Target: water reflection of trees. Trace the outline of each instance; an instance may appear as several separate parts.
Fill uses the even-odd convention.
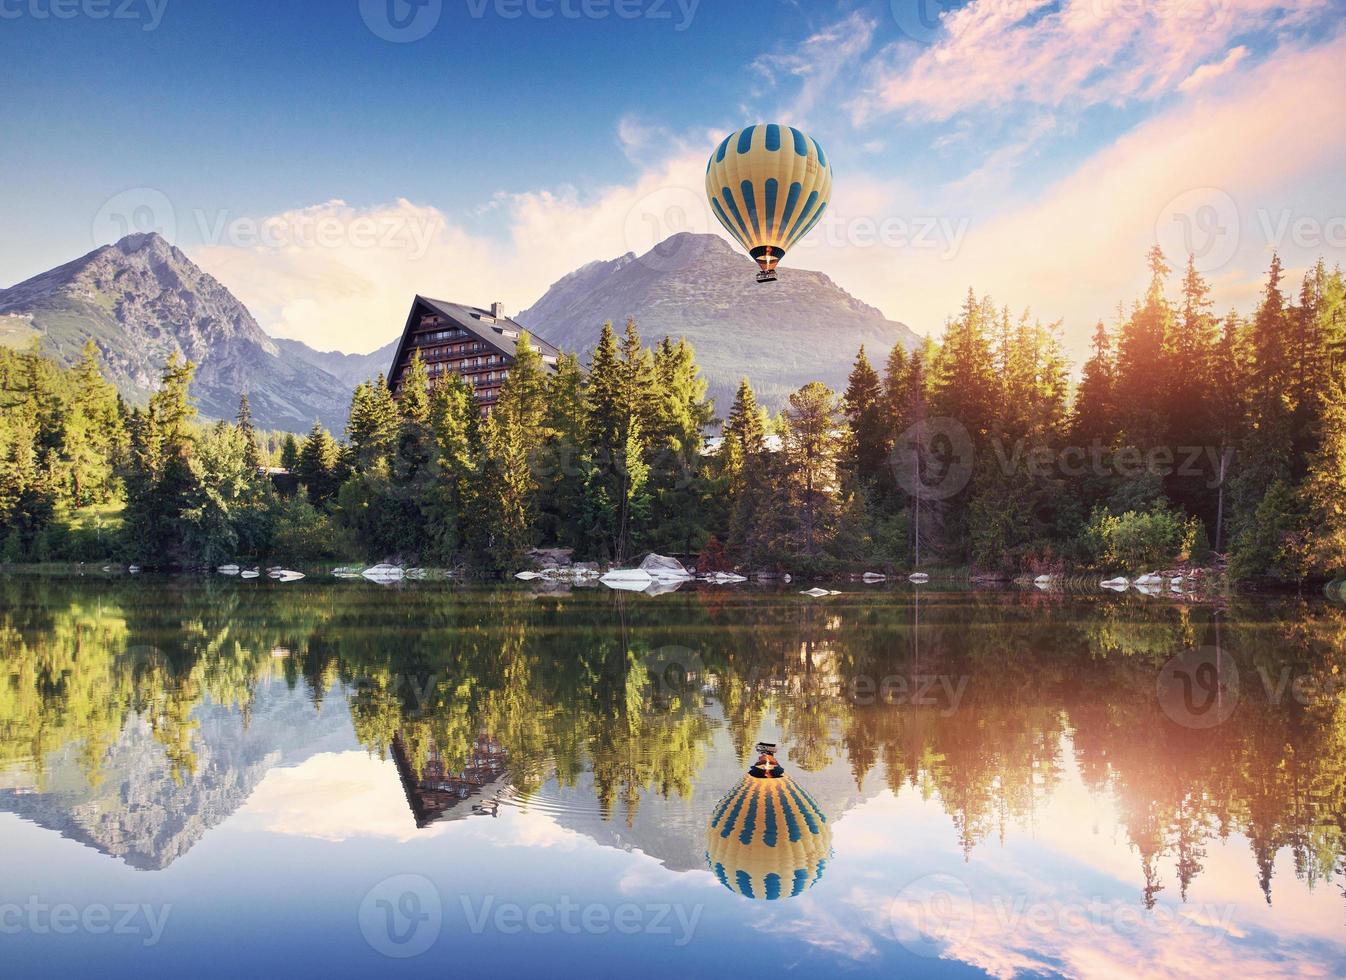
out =
[[[260,683],[280,678],[307,691],[317,712],[339,684],[361,743],[387,758],[396,738],[415,768],[432,755],[447,772],[466,765],[483,732],[506,750],[514,786],[529,793],[551,777],[571,786],[589,772],[603,816],[633,821],[643,795],[686,796],[694,785],[720,717],[744,762],[770,711],[791,763],[805,772],[844,759],[861,788],[880,773],[889,788],[940,801],[967,852],[1018,822],[1029,822],[1072,764],[1093,793],[1113,793],[1134,847],[1147,903],[1166,887],[1183,895],[1201,871],[1208,842],[1238,832],[1250,839],[1257,876],[1270,899],[1274,857],[1288,850],[1297,876],[1311,883],[1342,873],[1346,804],[1346,698],[1340,690],[1300,702],[1287,686],[1278,705],[1267,695],[1288,678],[1305,677],[1322,692],[1346,674],[1346,610],[1308,603],[1236,604],[1218,615],[1207,609],[1103,598],[1055,601],[1011,595],[927,597],[916,630],[910,604],[864,600],[806,603],[793,596],[664,596],[656,603],[593,593],[538,598],[512,591],[373,591],[361,586],[242,590],[231,585],[42,582],[21,578],[0,583],[0,770],[78,743],[86,776],[96,784],[105,752],[132,716],[149,725],[181,778],[192,774],[193,709],[207,700],[247,710]],[[1154,691],[1157,667],[1179,650],[1218,642],[1238,663],[1244,694],[1231,720],[1207,732],[1182,728],[1165,717]],[[675,644],[694,649],[706,676],[672,691],[647,676],[656,651]],[[923,677],[967,678],[960,700],[911,703]],[[896,704],[866,694],[855,678],[900,679]],[[1165,861],[1176,866],[1176,881],[1161,880]]]

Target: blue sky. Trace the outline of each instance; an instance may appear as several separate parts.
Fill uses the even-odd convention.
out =
[[[1093,323],[1142,288],[1144,249],[1156,239],[1171,253],[1193,246],[1223,306],[1251,307],[1273,246],[1295,270],[1321,254],[1333,263],[1346,255],[1346,203],[1338,185],[1346,158],[1343,0],[1007,0],[808,3],[770,0],[472,0],[189,3],[177,0],[41,0],[0,0],[0,51],[5,97],[0,104],[1,285],[9,285],[89,250],[132,223],[158,226],[244,300],[267,329],[324,347],[368,351],[398,331],[411,291],[519,310],[577,264],[646,248],[679,227],[716,231],[697,201],[706,153],[726,131],[769,118],[805,127],[827,147],[838,177],[831,216],[785,264],[822,269],[862,299],[923,332],[937,332],[969,286],[1061,325],[1069,348],[1080,351]],[[264,243],[248,232],[264,221],[289,229]],[[362,241],[349,231],[358,221],[387,231]],[[302,231],[316,226],[336,230],[321,244]]]

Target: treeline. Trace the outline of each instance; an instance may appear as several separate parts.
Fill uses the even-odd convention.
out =
[[[258,692],[281,680],[306,693],[316,711],[348,711],[356,735],[367,749],[385,756],[398,739],[415,765],[434,754],[450,773],[466,766],[483,731],[506,750],[512,785],[526,793],[552,778],[563,786],[590,785],[603,818],[634,822],[643,801],[702,792],[714,734],[722,728],[745,766],[766,725],[788,749],[785,762],[808,788],[810,775],[838,761],[850,767],[857,792],[879,785],[940,800],[965,852],[1002,838],[1012,822],[1030,827],[1073,765],[1092,794],[1114,800],[1138,862],[1134,880],[1149,904],[1164,885],[1185,898],[1210,848],[1243,834],[1252,853],[1247,865],[1269,897],[1276,872],[1318,885],[1339,879],[1346,859],[1346,726],[1342,725],[1341,677],[1346,676],[1346,608],[1325,603],[1232,600],[1227,610],[1121,599],[1089,611],[1053,595],[981,594],[923,609],[858,597],[827,604],[721,604],[700,593],[668,595],[627,620],[600,594],[557,603],[522,592],[404,592],[393,609],[356,584],[260,591],[196,585],[173,589],[170,602],[150,602],[131,581],[45,580],[17,575],[0,579],[0,634],[7,638],[8,683],[0,686],[0,766],[31,768],[34,761],[70,755],[93,786],[125,777],[107,766],[127,724],[148,725],[178,779],[218,778],[198,767],[200,706],[207,702],[260,719]],[[1155,672],[1177,649],[1220,648],[1243,678],[1242,696],[1228,721],[1213,729],[1192,730],[1172,721],[1155,695]],[[666,650],[696,635],[696,680],[680,681]],[[963,679],[956,702],[938,688],[916,697],[918,676]],[[135,819],[123,794],[112,792],[102,817],[112,822]],[[858,679],[910,678],[913,688],[864,687]],[[386,634],[408,620],[418,627],[390,645]],[[805,665],[799,651],[827,652]],[[711,677],[716,707],[702,691]],[[287,711],[286,727],[305,724]]]
[[[1236,577],[1320,578],[1346,569],[1346,291],[1341,270],[1310,269],[1290,299],[1276,257],[1254,316],[1216,315],[1208,286],[1190,259],[1171,298],[1172,269],[1154,248],[1147,294],[1094,332],[1093,352],[1073,386],[1055,324],[1045,325],[970,293],[940,339],[911,352],[898,346],[876,367],[862,347],[844,393],[808,383],[772,418],[759,406],[745,378],[722,424],[722,440],[707,446],[715,414],[689,344],[669,339],[647,348],[632,322],[619,334],[606,324],[587,369],[567,355],[550,371],[524,337],[492,414],[480,416],[470,388],[454,374],[434,380],[415,359],[396,399],[382,377],[357,388],[343,440],[316,425],[304,439],[265,440],[252,427],[245,395],[236,423],[198,424],[189,395],[192,366],[172,359],[147,407],[128,409],[100,376],[92,346],[74,369],[61,370],[32,351],[0,353],[0,512],[5,560],[121,556],[147,563],[207,564],[244,556],[298,560],[395,557],[431,564],[510,570],[535,546],[574,548],[576,557],[623,563],[648,550],[697,557],[702,567],[775,568],[805,573],[940,564],[998,571],[1086,566],[1125,572],[1227,556]],[[273,483],[258,467],[275,462],[292,471],[301,492]],[[117,534],[96,517],[124,500]]]

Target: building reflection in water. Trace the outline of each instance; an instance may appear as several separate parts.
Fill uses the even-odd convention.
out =
[[[489,793],[490,789],[504,787],[507,768],[507,753],[495,739],[484,733],[478,735],[468,754],[466,763],[460,771],[447,771],[437,747],[430,746],[423,760],[413,760],[403,736],[399,733],[392,742],[392,755],[417,827],[424,828],[439,821],[467,815],[468,809],[459,806],[467,800]],[[481,807],[475,807],[472,812],[481,812]]]
[[[759,758],[742,780],[717,804],[706,831],[706,861],[721,883],[731,890],[749,899],[770,900],[800,895],[820,880],[831,850],[831,835],[825,814],[808,793],[789,776],[775,758],[775,745],[763,743],[758,746]]]

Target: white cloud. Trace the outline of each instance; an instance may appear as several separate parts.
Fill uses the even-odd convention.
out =
[[[810,125],[810,117],[831,92],[835,83],[854,69],[863,55],[870,49],[877,26],[873,19],[859,12],[854,12],[839,21],[811,35],[787,52],[761,55],[750,68],[751,73],[774,87],[780,85],[783,75],[798,82],[797,91],[788,104],[777,110],[774,120],[805,128]]]
[[[1222,309],[1233,303],[1246,310],[1255,300],[1274,244],[1292,267],[1309,263],[1321,252],[1331,262],[1346,259],[1346,251],[1329,241],[1297,248],[1293,241],[1270,241],[1262,228],[1263,216],[1285,207],[1312,220],[1342,213],[1337,178],[1346,159],[1346,133],[1337,123],[1339,105],[1321,94],[1346,88],[1346,38],[1340,37],[1312,48],[1284,48],[1253,69],[1233,74],[1225,86],[1209,88],[1138,125],[1031,199],[1017,203],[968,202],[966,188],[927,199],[927,213],[974,217],[961,247],[946,260],[937,249],[820,247],[809,250],[807,264],[829,273],[846,288],[919,329],[937,328],[961,301],[969,284],[1017,310],[1031,303],[1044,320],[1065,319],[1065,338],[1076,359],[1084,353],[1093,323],[1110,318],[1116,302],[1138,296],[1145,283],[1144,255],[1170,202],[1196,188],[1227,194],[1237,208],[1237,231],[1228,260],[1207,271]],[[918,213],[907,197],[894,195],[883,214]],[[1186,257],[1172,254],[1175,265]]]
[[[1249,52],[1246,46],[1240,45],[1232,48],[1221,61],[1201,65],[1194,70],[1178,87],[1181,92],[1190,92],[1202,85],[1208,83],[1229,73],[1247,56]]]
[[[1254,29],[1297,23],[1324,6],[1327,0],[1305,0],[1287,11],[1278,0],[1170,0],[1154,4],[1099,0],[1067,0],[1058,7],[1055,0],[979,0],[943,15],[935,43],[914,55],[911,43],[889,45],[869,70],[874,81],[850,106],[858,123],[892,112],[902,112],[912,119],[942,121],[969,110],[1037,105],[1050,108],[1155,99],[1171,91],[1197,67],[1225,48],[1229,38]]]
[[[922,332],[937,332],[971,285],[1017,310],[1029,305],[1047,321],[1063,318],[1066,344],[1078,361],[1094,323],[1144,289],[1144,259],[1166,205],[1195,188],[1215,188],[1235,201],[1242,230],[1230,258],[1209,271],[1220,306],[1253,304],[1274,243],[1293,270],[1323,253],[1330,262],[1346,258],[1343,250],[1270,241],[1262,225],[1280,226],[1282,206],[1294,217],[1341,214],[1337,182],[1346,151],[1336,103],[1322,94],[1346,88],[1346,42],[1339,36],[1309,48],[1286,44],[1257,63],[1230,63],[1219,85],[1201,84],[1027,199],[1007,176],[1054,124],[1052,111],[1041,108],[1014,140],[988,153],[970,175],[944,185],[905,181],[902,160],[854,152],[838,182],[829,216],[782,266],[821,269],[858,297]],[[616,132],[632,155],[649,158],[632,180],[586,191],[564,186],[495,196],[488,207],[499,232],[488,237],[434,209],[403,200],[366,210],[333,201],[279,217],[283,223],[329,217],[342,229],[367,218],[377,228],[404,225],[407,233],[389,248],[366,247],[351,233],[338,233],[325,245],[216,244],[192,254],[240,296],[268,330],[326,349],[372,350],[398,333],[414,292],[482,304],[501,299],[515,313],[531,304],[556,280],[588,261],[645,250],[682,230],[723,234],[704,204],[705,154],[724,133],[710,129],[676,137],[632,116]],[[1168,40],[1172,78],[1192,79],[1191,63],[1211,64]],[[960,116],[943,139],[944,151],[966,153],[969,130]],[[1265,9],[1264,3],[1239,0],[1227,19]],[[954,40],[965,46],[977,32],[968,26]],[[1125,90],[1144,88],[1146,78],[1131,78]],[[875,138],[871,127],[850,151]],[[975,77],[952,87],[975,90]]]

